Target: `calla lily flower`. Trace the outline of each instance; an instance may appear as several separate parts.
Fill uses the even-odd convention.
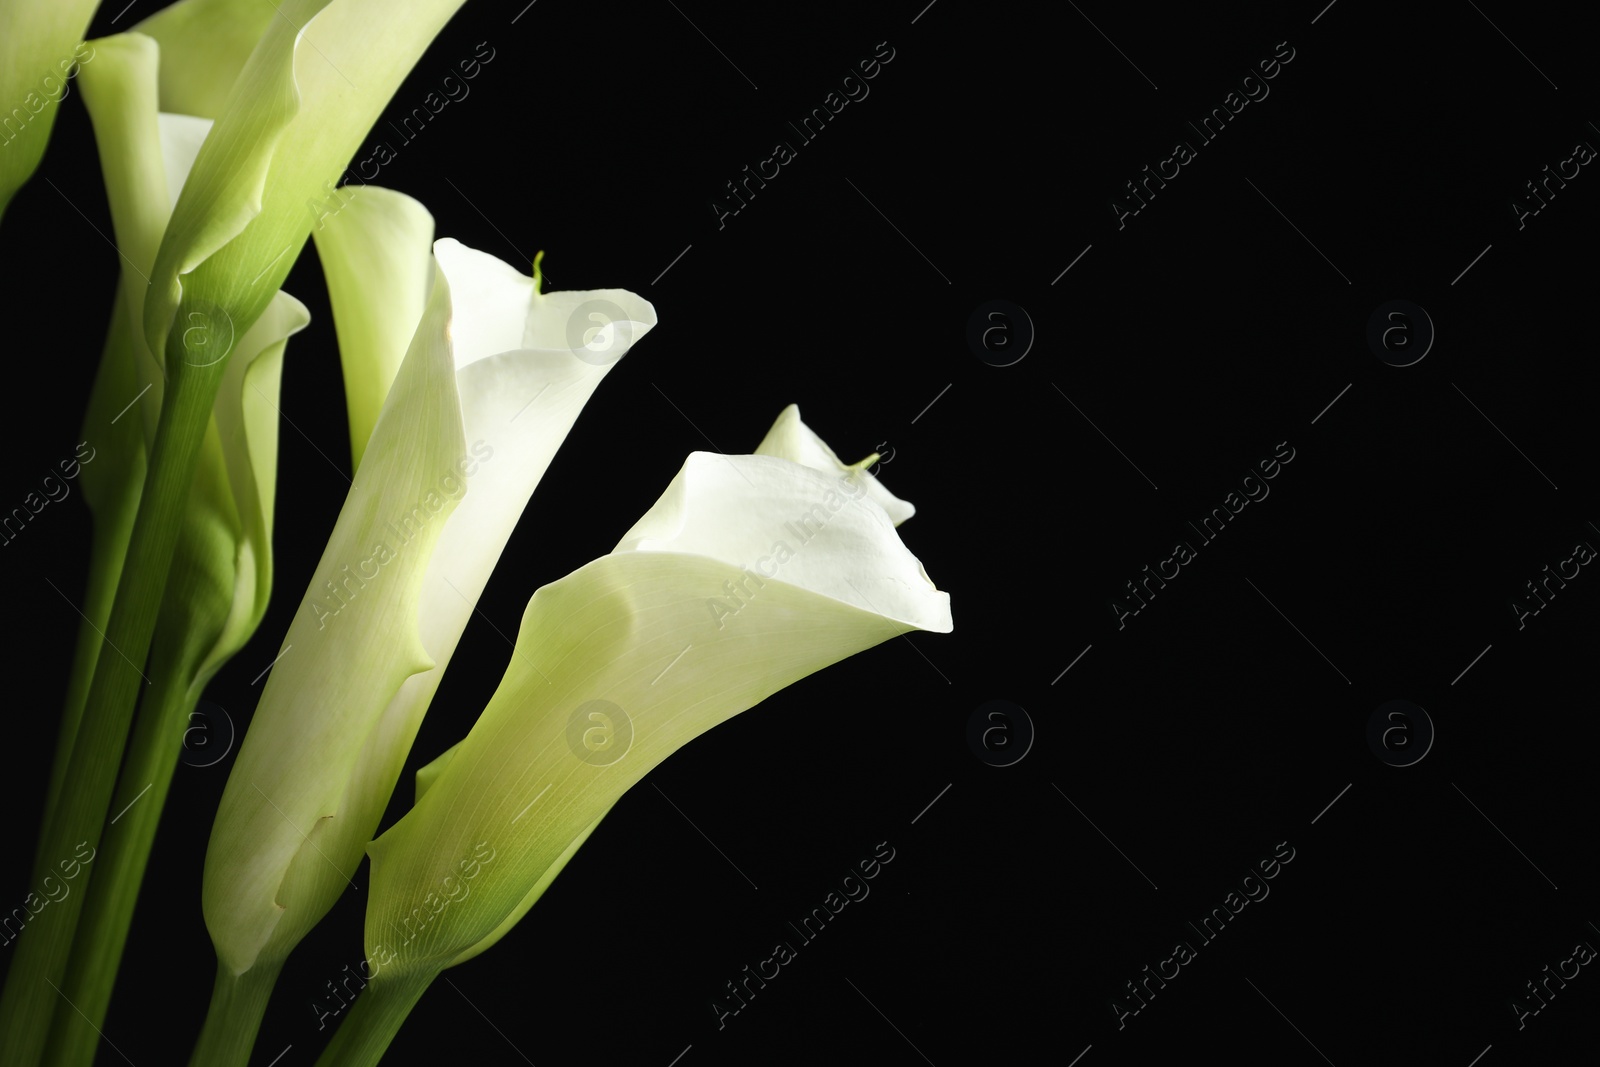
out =
[[[326,196],[403,78],[463,0],[282,0],[231,87],[164,238],[147,297],[144,327],[152,348],[180,343],[168,335],[181,307],[207,315],[222,314],[242,329],[265,307],[267,292],[285,276],[316,221],[305,205]],[[204,41],[204,28],[176,20],[162,28],[176,39]],[[249,7],[260,18],[259,4],[215,4],[229,10]]]
[[[48,4],[31,0],[0,0],[0,219],[16,190],[30,177],[40,162],[49,138],[59,103],[67,94],[77,66],[93,53],[78,48],[99,0],[54,0]]]
[[[87,616],[93,625],[83,630],[68,708],[73,720],[81,708],[126,551],[164,391],[163,352],[149,349],[142,328],[143,299],[155,258],[174,205],[212,124],[208,118],[172,111],[160,81],[181,96],[196,97],[181,74],[160,75],[176,65],[152,37],[128,33],[86,43],[102,62],[85,70],[81,83],[100,151],[118,250],[123,262],[113,319],[85,421],[85,437],[101,444],[108,457],[95,467],[85,466],[83,486],[96,526]],[[277,343],[306,325],[310,317],[299,301],[280,291],[274,298],[266,325],[238,340],[241,369],[231,374],[213,409],[214,428],[205,436],[197,488],[211,498],[185,519],[188,536],[198,539],[204,519],[231,507],[238,572],[252,588],[237,590],[249,604],[207,656],[214,667],[244,644],[264,611],[271,575],[270,535],[276,444],[275,414],[279,385]],[[197,2],[189,0],[161,13],[168,16]],[[214,61],[205,70],[229,74]],[[52,780],[52,802],[60,783]],[[254,466],[239,459],[252,454]]]
[[[103,1019],[131,917],[131,902],[141,879],[190,713],[215,672],[249,640],[264,614],[272,584],[271,539],[277,451],[280,370],[286,339],[310,321],[303,304],[281,291],[265,313],[238,342],[213,408],[181,527],[168,596],[164,599],[148,672],[152,685],[139,714],[117,799],[130,811],[102,841],[96,871],[62,991],[79,1010],[54,1014],[56,1062],[88,1062],[99,1040],[95,1027]],[[211,121],[159,110],[156,41],[132,32],[92,42],[98,62],[83,70],[82,85],[100,148],[118,248],[125,259],[112,328],[83,431],[99,462],[84,465],[83,489],[96,524],[89,595],[49,798],[59,793],[91,672],[103,645],[100,637],[125,557],[163,390],[160,354],[150,352],[135,321],[142,309],[143,288],[170,213]]]
[[[383,814],[426,709],[507,539],[582,407],[617,359],[656,323],[650,303],[622,290],[540,293],[535,278],[449,239],[436,242],[426,307],[371,433],[349,495],[270,677],[220,803],[207,855],[201,905],[219,957],[218,986],[196,1062],[219,1063],[218,1044],[245,1025],[252,1037],[264,997],[287,955],[332,906],[349,882]],[[372,197],[370,188],[360,199],[369,209],[329,220],[330,236],[345,225],[396,229],[392,216],[414,214],[403,197]],[[568,335],[574,318],[598,306],[617,310],[597,334]],[[331,236],[329,247],[379,239]],[[355,321],[336,304],[335,317]]]
[[[229,89],[163,231],[137,323],[151,352],[162,352],[166,387],[140,501],[103,639],[131,664],[143,663],[151,652],[162,601],[178,547],[185,500],[194,483],[213,407],[237,344],[267,311],[312,227],[305,204],[341,172],[411,67],[464,0],[272,0],[274,13]],[[41,855],[58,855],[87,838],[98,838],[105,823],[142,680],[137,670],[103,655],[96,661],[67,765],[75,788],[58,790],[42,836]],[[63,975],[86,894],[80,891],[43,915],[18,949],[0,1005],[0,1060],[26,1067],[35,1063],[54,1004],[44,979]],[[215,5],[222,17],[245,8],[242,1]],[[175,23],[173,41],[184,37]]]
[[[420,774],[417,805],[367,849],[373,863],[365,933],[371,979],[321,1063],[371,1064],[434,975],[489,948],[522,917],[619,796],[685,743],[809,674],[906,631],[950,632],[949,594],[939,591],[899,538],[884,502],[910,512],[860,467],[844,467],[790,407],[755,456],[694,452],[660,499],[608,554],[537,591],[526,608],[513,656],[498,690],[465,740]]]

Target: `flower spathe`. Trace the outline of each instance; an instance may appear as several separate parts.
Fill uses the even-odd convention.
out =
[[[99,0],[53,0],[49,3],[9,2],[0,3],[0,113],[10,121],[0,125],[0,219],[16,190],[30,177],[44,153],[60,101],[70,92],[70,79],[79,63],[94,56],[78,47]]]
[[[784,409],[755,450],[756,454],[781,456],[815,469],[844,475],[860,466],[844,464],[831,447],[802,420],[798,405],[790,404]],[[915,514],[915,508],[908,502],[894,495],[870,472],[863,470],[855,480],[863,485],[869,498],[881,506],[897,527]]]
[[[82,88],[100,146],[114,229],[125,264],[119,286],[119,311],[90,407],[124,408],[137,395],[137,412],[129,412],[126,429],[109,425],[119,437],[106,460],[85,483],[86,496],[99,521],[117,525],[113,513],[132,515],[163,396],[163,353],[148,350],[139,323],[146,281],[170,215],[212,125],[208,119],[159,110],[158,71],[161,50],[152,38],[129,32],[93,41],[98,62],[82,71]],[[233,352],[213,408],[212,425],[205,438],[178,549],[188,571],[206,576],[191,588],[185,604],[167,604],[165,627],[184,644],[196,685],[202,683],[250,638],[264,613],[271,587],[271,549],[277,457],[279,383],[285,341],[310,322],[305,306],[280,290],[251,329],[231,341]]]
[[[780,455],[727,455],[693,452],[661,498],[609,553],[534,593],[502,683],[468,736],[426,771],[416,806],[368,848],[373,861],[366,927],[368,958],[395,978],[431,974],[483,951],[515,925],[620,795],[686,742],[797,680],[910,629],[950,632],[949,602],[898,537],[890,515],[868,490],[866,473],[829,462],[820,470]],[[819,451],[794,412],[787,429],[766,443],[816,462],[832,454]],[[461,876],[481,844],[497,858],[467,887]]]
[[[286,276],[316,221],[305,205],[331,188],[407,73],[464,0],[278,0],[269,19],[259,3],[215,0],[196,4],[195,23],[152,20],[151,31],[197,55],[202,13],[217,22],[244,19],[215,56],[224,65],[237,59],[253,30],[265,23],[236,76],[194,77],[183,89],[196,108],[215,109],[215,126],[198,158],[161,243],[145,299],[143,328],[152,350],[177,345],[169,336],[181,309],[227,317],[242,333],[265,307],[272,289]]]
[[[264,958],[279,963],[343,892],[383,814],[418,727],[476,602],[528,500],[588,398],[629,344],[618,343],[604,363],[578,356],[566,343],[572,309],[596,301],[623,310],[614,332],[635,341],[656,324],[652,305],[625,290],[541,294],[535,281],[493,257],[446,239],[435,243],[429,301],[368,441],[354,484],[283,646],[224,793],[207,856],[202,907],[222,965],[239,975]]]
[[[369,186],[352,195],[338,212],[330,214],[313,233],[333,308],[348,408],[353,467],[358,471],[367,443],[423,312],[432,278],[434,218],[419,201],[396,191]]]

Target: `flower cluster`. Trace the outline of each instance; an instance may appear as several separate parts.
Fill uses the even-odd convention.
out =
[[[377,836],[423,720],[507,544],[572,427],[605,378],[658,323],[654,305],[627,289],[545,292],[538,258],[531,273],[436,233],[434,215],[409,195],[355,181],[360,193],[334,187],[408,72],[463,0],[179,0],[124,32],[83,43],[93,0],[63,0],[0,12],[0,104],[20,93],[24,106],[0,120],[0,208],[37,165],[51,124],[47,110],[76,76],[93,127],[122,272],[85,422],[99,435],[59,469],[80,484],[95,523],[85,606],[43,818],[34,883],[44,887],[0,925],[15,949],[0,1002],[0,1064],[91,1064],[185,731],[212,677],[259,629],[272,591],[281,371],[289,339],[312,324],[306,306],[279,288],[308,240],[316,246],[338,340],[354,479],[290,623],[218,804],[204,861],[199,910],[219,960],[212,1001],[191,1062],[206,1067],[245,1065],[283,963],[340,898],[364,857],[373,862],[365,932],[370,970],[321,1063],[374,1064],[429,982],[508,935],[623,794],[688,741],[824,667],[909,630],[951,631],[949,603],[895,531],[914,511],[869,473],[876,456],[848,466],[788,406],[750,455],[691,454],[661,496],[607,553],[532,590],[498,689],[463,738],[418,773],[415,805]],[[408,139],[468,88],[453,73],[401,124]],[[2,525],[6,540],[68,488],[53,472]],[[459,68],[468,80],[496,57],[485,41]],[[26,79],[70,51],[38,95]]]

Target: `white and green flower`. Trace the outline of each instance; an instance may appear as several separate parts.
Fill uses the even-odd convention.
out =
[[[951,631],[949,596],[938,590],[896,533],[894,521],[880,500],[904,507],[861,468],[844,466],[789,408],[754,456],[693,452],[668,489],[610,553],[535,592],[524,614],[515,650],[500,686],[467,737],[419,774],[416,806],[367,849],[373,860],[366,929],[369,964],[377,973],[356,1010],[329,1055],[391,1028],[436,974],[487,949],[519,921],[621,795],[682,745],[790,684],[855,653],[910,630]],[[738,604],[730,614],[709,606]]]
[[[536,281],[493,257],[448,240],[440,240],[427,305],[365,448],[354,483],[270,678],[220,804],[207,857],[202,906],[223,968],[236,976],[262,964],[274,969],[341,894],[377,827],[426,709],[478,599],[524,507],[586,401],[613,364],[575,355],[566,337],[575,310],[600,301],[626,310],[612,334],[638,340],[656,323],[651,304],[625,291],[539,293]],[[410,216],[417,209],[398,196],[374,197],[370,189],[328,227],[370,226],[401,233],[384,214]],[[374,274],[363,289],[375,300],[382,277]]]

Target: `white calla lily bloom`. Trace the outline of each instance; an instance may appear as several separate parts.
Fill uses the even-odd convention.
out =
[[[908,631],[951,632],[950,602],[900,539],[881,498],[910,511],[859,466],[845,467],[789,407],[755,456],[693,452],[663,495],[608,554],[537,590],[525,611],[513,656],[497,691],[467,737],[420,773],[417,805],[367,849],[374,863],[365,930],[371,982],[322,1062],[368,1062],[437,973],[487,949],[521,919],[620,796],[681,746],[788,685],[853,654]]]
[[[376,829],[420,723],[485,584],[531,494],[583,406],[615,361],[657,322],[650,303],[622,290],[541,294],[535,279],[452,240],[440,240],[426,308],[368,441],[351,490],[270,678],[219,807],[206,860],[203,907],[223,972],[237,976],[263,964],[271,973],[341,894]],[[619,309],[603,360],[592,346],[575,353],[567,340],[571,312],[590,303]]]

